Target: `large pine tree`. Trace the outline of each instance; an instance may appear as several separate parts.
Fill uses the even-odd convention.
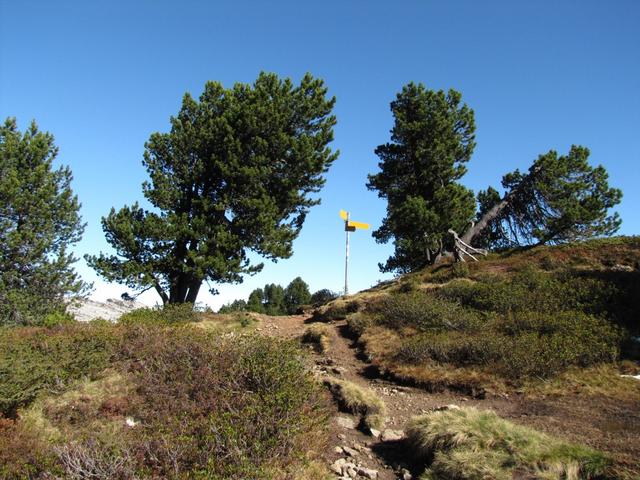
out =
[[[89,263],[108,280],[120,282],[141,290],[154,288],[165,303],[195,302],[203,282],[221,283],[241,281],[242,275],[258,272],[263,264],[252,265],[247,252],[252,251],[270,259],[286,258],[292,254],[292,243],[299,233],[309,208],[320,201],[309,195],[319,191],[324,182],[323,174],[338,156],[327,146],[332,140],[336,119],[331,113],[335,99],[326,97],[327,90],[322,81],[307,74],[296,87],[289,79],[281,80],[276,75],[261,73],[253,85],[239,83],[227,90],[218,82],[208,82],[198,101],[186,93],[179,114],[171,119],[171,130],[167,133],[154,133],[147,143],[143,162],[151,179],[143,185],[144,196],[154,208],[147,211],[137,204],[112,211],[102,222],[107,239],[116,251],[115,255],[102,254],[88,258]]]
[[[387,199],[387,214],[380,228],[373,233],[374,237],[380,244],[393,240],[396,252],[380,267],[382,271],[406,272],[421,268],[436,261],[446,248],[449,237],[447,231],[451,228],[462,230],[473,219],[475,204],[474,193],[457,182],[466,172],[465,163],[469,161],[475,146],[475,127],[473,110],[461,102],[461,94],[453,89],[447,92],[428,90],[421,84],[410,83],[404,87],[391,104],[391,109],[395,122],[391,134],[391,142],[378,146],[375,152],[380,159],[380,172],[369,176],[368,189],[377,190],[379,196]]]

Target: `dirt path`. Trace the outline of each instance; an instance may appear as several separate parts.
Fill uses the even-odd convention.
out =
[[[366,469],[377,472],[376,478],[383,480],[417,478],[421,471],[419,465],[406,465],[406,446],[399,440],[409,420],[415,416],[433,409],[451,404],[462,405],[476,405],[479,401],[451,393],[431,394],[416,388],[401,386],[378,377],[375,372],[360,354],[354,340],[349,335],[345,321],[337,321],[326,324],[332,327],[329,349],[323,353],[313,352],[314,369],[320,377],[326,375],[347,380],[372,390],[387,404],[388,420],[379,438],[364,434],[355,427],[359,420],[350,415],[336,411],[330,433],[330,443],[323,455],[329,466],[343,457],[346,462],[359,464]],[[260,316],[261,324],[257,331],[263,334],[276,337],[290,339],[299,338],[310,325],[310,317],[302,315],[279,317]],[[358,475],[350,478],[368,478],[364,475]]]

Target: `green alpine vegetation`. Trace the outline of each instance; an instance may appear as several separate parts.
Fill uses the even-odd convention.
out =
[[[31,325],[57,322],[67,320],[65,299],[82,294],[85,290],[85,285],[74,271],[73,264],[77,260],[69,250],[80,240],[85,227],[79,215],[80,203],[71,188],[72,175],[69,167],[54,168],[54,162],[58,153],[58,149],[51,134],[39,130],[35,122],[31,123],[24,133],[19,131],[15,118],[8,118],[0,128],[0,325]]]
[[[87,257],[88,262],[108,281],[117,281],[137,290],[154,289],[165,303],[194,303],[203,282],[221,283],[240,282],[243,274],[254,274],[262,269],[262,264],[252,264],[248,256],[249,250],[271,260],[291,257],[293,241],[300,232],[309,208],[320,203],[314,196],[324,184],[324,174],[339,155],[329,148],[336,119],[331,113],[336,99],[328,97],[323,81],[306,74],[298,86],[288,79],[282,80],[274,74],[261,73],[252,85],[236,83],[232,88],[225,88],[218,82],[207,82],[199,101],[185,93],[178,116],[171,118],[171,130],[167,133],[153,133],[146,144],[143,163],[151,177],[143,186],[143,194],[154,209],[146,210],[137,203],[112,211],[101,221],[107,240],[116,251],[115,255],[103,254]]]
[[[328,413],[325,393],[309,374],[301,351],[294,343],[243,334],[226,337],[218,330],[202,329],[199,323],[167,323],[163,318],[154,323],[147,312],[145,317],[119,324],[98,322],[49,328],[1,328],[0,336],[0,478],[11,480],[34,478],[70,478],[129,479],[141,478],[208,479],[247,478],[268,480],[274,478],[306,479],[306,465],[316,454]]]

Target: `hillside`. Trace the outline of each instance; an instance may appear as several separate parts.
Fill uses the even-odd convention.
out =
[[[640,390],[637,341],[638,330],[640,239],[633,237],[493,254],[475,264],[441,264],[316,308],[311,314],[275,317],[251,313],[205,314],[178,307],[162,310],[141,309],[125,314],[118,323],[98,321],[47,328],[6,328],[0,330],[0,473],[1,478],[169,478],[326,479],[336,478],[417,479],[632,479],[640,475]]]

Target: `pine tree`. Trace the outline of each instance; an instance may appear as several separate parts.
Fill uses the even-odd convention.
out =
[[[15,118],[8,118],[0,128],[0,324],[36,324],[44,322],[48,315],[65,313],[66,300],[85,291],[86,285],[79,279],[72,266],[77,259],[69,252],[69,248],[80,240],[84,227],[79,214],[80,204],[71,189],[72,174],[68,167],[53,168],[53,163],[59,151],[51,134],[39,131],[34,121],[24,133],[19,132]]]
[[[253,274],[261,270],[262,264],[252,265],[247,252],[252,251],[269,259],[288,258],[292,253],[292,243],[299,233],[310,207],[319,203],[319,199],[310,197],[324,185],[323,175],[338,155],[329,149],[336,120],[331,113],[335,100],[326,98],[327,91],[321,80],[305,75],[298,86],[273,74],[261,73],[253,85],[237,84],[227,90],[218,82],[208,82],[198,102],[186,93],[178,117],[172,117],[170,133],[154,133],[147,143],[143,162],[151,179],[143,185],[144,195],[154,208],[147,211],[135,203],[117,211],[113,209],[101,222],[107,238],[117,254],[88,257],[88,261],[106,280],[119,282],[140,290],[154,288],[164,303],[195,302],[202,282],[235,283],[242,281],[242,274]]]
[[[284,301],[287,314],[295,314],[299,310],[300,306],[309,304],[311,297],[307,283],[300,277],[295,277],[285,289],[285,296]]]
[[[480,208],[478,222],[463,235],[463,241],[490,248],[499,248],[524,245],[557,243],[582,240],[593,237],[611,235],[619,229],[621,221],[617,213],[609,215],[608,210],[620,202],[623,193],[618,189],[609,187],[607,173],[603,166],[591,167],[588,162],[590,153],[587,148],[573,145],[567,155],[559,155],[553,150],[539,157],[524,174],[517,170],[504,176],[502,182],[505,193],[502,199],[494,187],[478,193]]]
[[[380,228],[372,234],[378,243],[386,243],[393,240],[395,252],[380,269],[384,271],[408,272],[436,262],[446,247],[449,236],[447,232],[450,228],[461,230],[474,218],[475,202],[473,192],[456,182],[466,173],[465,163],[469,161],[475,146],[475,127],[473,111],[466,105],[461,103],[461,94],[453,89],[447,92],[428,90],[421,84],[410,83],[404,87],[391,104],[391,108],[395,121],[391,134],[391,142],[377,147],[375,152],[380,159],[380,172],[369,176],[368,189],[378,191],[378,196],[387,199],[387,214]]]

